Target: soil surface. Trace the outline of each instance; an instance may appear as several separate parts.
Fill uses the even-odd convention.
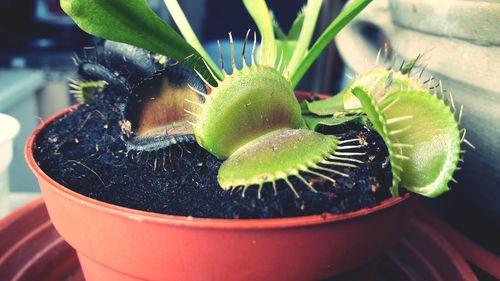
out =
[[[382,200],[389,197],[389,189],[391,178],[390,167],[385,146],[381,138],[376,134],[357,124],[351,123],[324,132],[335,134],[343,139],[359,138],[362,143],[366,143],[367,147],[350,150],[354,152],[367,152],[362,156],[350,156],[365,161],[357,169],[349,168],[338,169],[349,174],[348,178],[332,174],[328,175],[337,180],[335,185],[320,178],[303,174],[320,192],[315,194],[296,178],[291,178],[301,197],[297,198],[284,182],[277,182],[278,193],[276,196],[271,186],[264,186],[261,199],[257,199],[257,188],[250,187],[243,198],[241,191],[228,192],[221,189],[217,182],[217,170],[222,162],[198,146],[195,142],[179,144],[156,152],[138,154],[126,152],[127,136],[122,133],[123,119],[116,101],[97,99],[75,109],[46,127],[39,135],[36,144],[35,156],[40,167],[54,180],[79,193],[92,198],[117,205],[141,210],[166,214],[199,217],[224,218],[259,218],[288,217],[327,213],[339,214],[377,205]]]

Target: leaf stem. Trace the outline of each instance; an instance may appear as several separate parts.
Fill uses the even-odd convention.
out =
[[[263,39],[263,46],[260,47],[269,52],[274,52],[275,45],[275,38],[273,25],[273,21],[269,9],[266,4],[265,0],[243,0],[244,5],[256,24],[261,35]]]
[[[322,52],[334,38],[338,33],[341,30],[373,0],[355,0],[345,8],[326,29],[317,40],[306,55],[298,65],[298,68],[292,73],[291,71],[291,78],[292,86],[295,87],[302,78],[306,72]]]
[[[194,32],[177,0],[163,0],[169,12],[180,31],[185,40],[200,54],[217,77],[218,79],[222,80],[223,76],[221,72],[214,62],[203,47],[198,38]]]
[[[288,65],[289,72],[294,74],[297,68],[298,68],[308,49],[313,35],[317,20],[322,4],[323,0],[308,0],[307,4],[304,9],[304,19],[302,27],[295,49]]]

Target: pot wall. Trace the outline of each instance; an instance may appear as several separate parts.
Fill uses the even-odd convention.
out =
[[[38,132],[60,114],[41,125],[29,139],[26,148],[27,161],[38,179],[51,220],[62,237],[77,250],[87,280],[314,280],[327,278],[353,269],[379,256],[397,242],[409,220],[411,205],[408,194],[404,197],[389,199],[376,207],[342,215],[311,216],[294,218],[251,220],[203,219],[155,214],[120,207],[94,200],[76,193],[50,179],[38,166],[33,157],[34,141]]]

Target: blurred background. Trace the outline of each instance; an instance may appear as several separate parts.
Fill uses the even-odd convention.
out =
[[[500,1],[375,0],[370,7],[337,38],[337,45],[331,43],[297,89],[330,94],[336,93],[348,83],[344,74],[360,72],[371,68],[377,51],[387,43],[391,52],[403,59],[411,59],[423,52],[428,52],[427,75],[437,76],[455,95],[457,101],[466,105],[463,125],[468,128],[468,139],[478,147],[475,151],[468,149],[462,170],[456,174],[459,183],[452,186],[454,190],[428,204],[442,217],[473,240],[500,254],[500,162],[499,158],[500,118]],[[0,185],[9,185],[11,210],[38,194],[38,184],[25,163],[23,150],[26,140],[34,128],[47,117],[76,102],[68,93],[68,77],[76,77],[76,70],[72,57],[81,53],[84,47],[94,46],[98,40],[82,32],[60,8],[58,0],[0,0],[0,112],[14,116],[22,126],[13,144],[14,154],[9,173],[10,183],[0,181]],[[181,4],[195,32],[213,57],[217,58],[216,40],[227,40],[229,31],[240,42],[248,29],[256,30],[255,25],[240,1],[224,1],[206,0],[180,0]],[[287,30],[306,0],[267,0],[283,30]],[[317,32],[322,31],[341,10],[346,1],[325,1],[318,23]],[[149,0],[152,7],[165,21],[172,23],[162,0]],[[0,123],[0,131],[6,129]]]

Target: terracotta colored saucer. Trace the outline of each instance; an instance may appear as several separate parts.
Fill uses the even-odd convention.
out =
[[[0,222],[0,280],[30,280],[53,281],[67,280],[72,281],[84,280],[75,251],[60,237],[50,222],[43,200],[38,198],[10,215]],[[331,280],[367,280],[367,278],[375,280],[423,280],[427,281],[456,280],[478,280],[465,260],[456,249],[437,229],[432,227],[423,216],[419,216],[413,220],[408,232],[397,246],[378,261],[345,275]]]

